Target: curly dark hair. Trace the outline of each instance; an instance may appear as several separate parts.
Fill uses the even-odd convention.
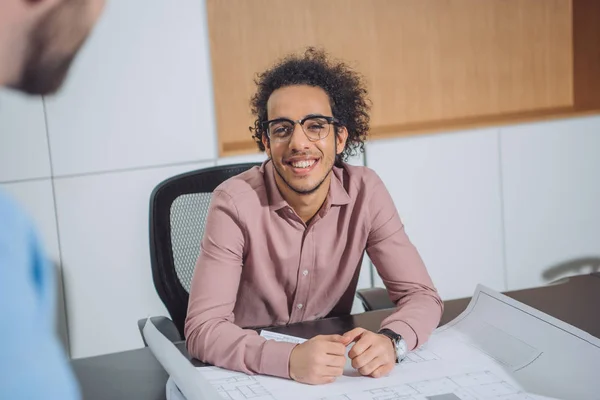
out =
[[[307,85],[321,88],[328,94],[333,115],[348,132],[348,137],[343,152],[335,157],[337,165],[364,150],[364,143],[368,135],[370,116],[369,118],[370,101],[367,97],[367,92],[363,77],[344,63],[331,60],[325,51],[311,47],[305,50],[303,56],[290,55],[281,60],[271,68],[258,75],[255,81],[258,89],[250,101],[252,114],[256,117],[254,124],[250,129],[253,138],[262,152],[266,149],[261,140],[267,133],[262,124],[268,119],[267,112],[267,102],[272,93],[279,88],[295,85]],[[336,134],[340,128],[336,127]]]

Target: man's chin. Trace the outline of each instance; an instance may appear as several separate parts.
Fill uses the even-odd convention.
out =
[[[313,185],[312,187],[302,186],[303,187],[294,186],[290,185],[290,186],[294,192],[300,195],[308,195],[314,193],[318,187]]]
[[[65,80],[71,65],[73,57],[67,57],[57,64],[50,66],[33,64],[25,71],[20,81],[12,87],[26,93],[33,95],[48,95],[57,92]]]
[[[317,189],[319,185],[312,182],[307,182],[307,179],[300,179],[296,177],[290,176],[289,175],[284,178],[284,180],[288,187],[298,194],[303,195],[311,194]]]

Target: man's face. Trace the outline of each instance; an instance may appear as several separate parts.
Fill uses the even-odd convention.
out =
[[[297,194],[309,194],[315,192],[327,180],[334,164],[336,155],[343,151],[347,136],[345,128],[340,128],[337,136],[333,125],[326,126],[329,132],[327,136],[320,140],[310,141],[299,124],[295,124],[293,132],[289,140],[277,142],[263,137],[263,143],[276,171],[278,184],[286,186]],[[280,88],[274,91],[269,98],[267,105],[268,120],[283,118],[297,121],[311,115],[332,117],[332,113],[329,98],[326,92],[322,88],[303,85],[298,85]]]
[[[104,4],[104,0],[63,0],[43,15],[37,25],[33,27],[26,43],[26,54],[20,79],[11,87],[32,94],[49,94],[55,92],[61,85],[77,52],[84,42],[100,14]]]

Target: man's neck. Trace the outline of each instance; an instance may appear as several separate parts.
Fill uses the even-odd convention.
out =
[[[276,182],[281,195],[294,210],[299,217],[308,225],[309,223],[321,208],[325,201],[329,192],[332,172],[330,172],[318,189],[310,194],[300,194],[294,191],[275,173]]]

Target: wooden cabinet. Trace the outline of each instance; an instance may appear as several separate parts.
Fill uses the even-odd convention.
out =
[[[255,89],[253,78],[289,52],[300,52],[307,46],[322,47],[334,57],[347,61],[366,77],[373,105],[371,131],[373,138],[453,129],[567,115],[596,109],[598,92],[590,91],[589,77],[600,75],[600,59],[587,53],[594,52],[593,42],[600,48],[600,31],[593,23],[600,18],[598,2],[590,0],[261,0],[206,0],[220,156],[256,151],[248,128],[252,123],[248,102]],[[586,105],[578,108],[577,88],[588,94]],[[586,52],[585,58],[578,65],[575,51]],[[585,29],[576,31],[578,21]],[[598,78],[591,78],[599,89]]]

